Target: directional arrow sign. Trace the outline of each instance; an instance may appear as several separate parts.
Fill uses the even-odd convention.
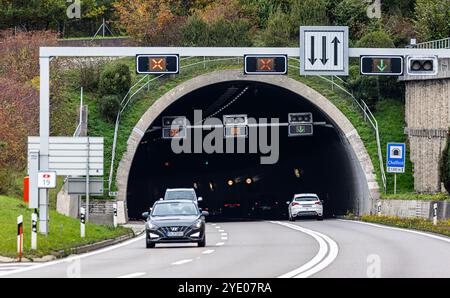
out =
[[[362,75],[390,76],[399,76],[403,75],[404,64],[404,60],[403,56],[360,56],[360,71]]]
[[[305,75],[348,75],[348,27],[334,26],[300,26],[300,74]],[[321,62],[318,62],[318,57]]]

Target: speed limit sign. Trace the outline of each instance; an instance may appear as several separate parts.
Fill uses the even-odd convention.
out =
[[[56,188],[56,172],[38,172],[38,188]]]

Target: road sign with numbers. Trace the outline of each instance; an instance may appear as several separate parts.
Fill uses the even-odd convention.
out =
[[[300,75],[348,75],[348,27],[344,26],[300,26]]]

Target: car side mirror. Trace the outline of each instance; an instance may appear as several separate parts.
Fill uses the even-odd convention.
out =
[[[164,198],[159,198],[160,201],[164,200],[162,199]]]
[[[144,219],[148,219],[150,213],[148,212],[144,212],[143,214],[142,212],[142,216]]]
[[[207,211],[201,211],[202,216],[206,216],[205,217],[209,216],[209,212]]]
[[[202,197],[198,197],[198,202],[204,201],[203,200],[203,198]]]

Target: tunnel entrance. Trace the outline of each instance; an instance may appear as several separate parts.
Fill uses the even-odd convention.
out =
[[[128,178],[126,197],[129,219],[140,218],[141,213],[153,205],[154,201],[164,196],[165,189],[182,187],[195,188],[197,195],[204,199],[199,206],[208,210],[213,218],[268,219],[287,219],[287,202],[297,193],[316,193],[324,202],[325,216],[341,215],[358,208],[358,202],[361,198],[361,191],[356,178],[364,175],[353,152],[341,130],[328,115],[308,100],[296,93],[273,84],[253,81],[242,81],[238,80],[212,84],[202,87],[182,96],[162,111],[144,133],[134,156]],[[265,165],[260,163],[261,154],[240,153],[228,154],[185,153],[175,154],[171,148],[171,141],[162,139],[160,129],[162,117],[172,115],[178,116],[183,115],[194,124],[194,110],[202,110],[204,116],[213,115],[221,120],[223,115],[238,114],[245,114],[253,118],[278,118],[280,122],[287,122],[287,113],[298,112],[312,112],[315,122],[324,122],[328,125],[314,125],[314,135],[305,137],[288,137],[288,127],[279,127],[279,154],[278,163]]]

